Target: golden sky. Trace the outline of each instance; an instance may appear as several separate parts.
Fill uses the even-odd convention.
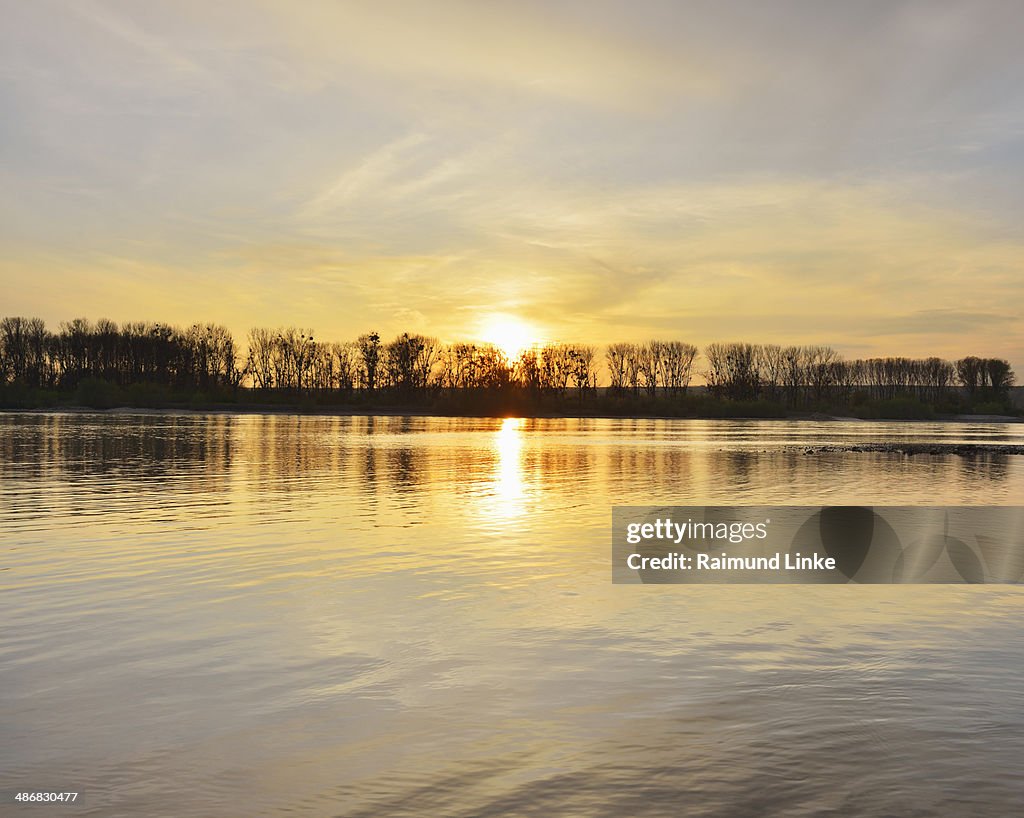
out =
[[[557,2],[67,2],[0,0],[0,314],[40,315],[51,325],[75,317],[224,323],[241,337],[251,325],[312,327],[322,340],[415,331],[450,340],[480,336],[499,315],[526,321],[545,340],[596,342],[661,338],[831,344],[852,357],[876,354],[1001,355],[1024,370],[1024,51],[1024,18],[1017,3]]]

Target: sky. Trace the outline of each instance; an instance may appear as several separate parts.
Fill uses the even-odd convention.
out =
[[[232,2],[0,1],[0,314],[40,316],[52,327],[73,317],[223,323],[242,339],[250,326],[312,327],[321,340],[416,331],[448,341],[481,338],[495,321],[520,321],[540,340],[592,343],[661,339],[830,344],[851,357],[887,354],[1005,357],[1024,372],[1024,15],[1018,2],[594,2]]]

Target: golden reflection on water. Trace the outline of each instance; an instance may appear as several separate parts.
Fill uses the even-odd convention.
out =
[[[688,790],[718,799],[721,814],[739,815],[766,787],[782,793],[770,812],[793,814],[836,803],[834,792],[811,789],[789,801],[793,770],[809,781],[854,780],[878,800],[848,814],[897,815],[893,780],[918,781],[917,771],[940,763],[962,798],[1000,786],[1006,815],[1021,802],[1016,774],[1023,743],[1021,588],[612,586],[610,573],[610,510],[613,505],[726,503],[1013,504],[1024,498],[1024,465],[1021,457],[901,457],[879,453],[807,455],[792,444],[924,434],[957,437],[984,431],[950,424],[929,430],[904,425],[505,419],[0,415],[0,542],[6,547],[0,582],[8,606],[0,639],[6,705],[0,765],[19,781],[73,783],[88,790],[93,814],[164,814],[173,795],[176,815],[284,814],[302,803],[317,815],[639,814],[629,793],[662,781],[671,816]],[[1020,442],[1020,427],[985,432]]]
[[[525,421],[521,418],[504,418],[494,438],[494,448],[496,456],[496,466],[493,483],[493,499],[487,505],[489,516],[500,519],[509,520],[519,517],[526,512],[526,496],[523,462],[523,429]]]

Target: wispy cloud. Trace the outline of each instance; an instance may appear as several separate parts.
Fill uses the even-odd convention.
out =
[[[415,326],[447,338],[471,332],[479,311],[515,312],[543,327],[547,337],[597,341],[671,332],[699,343],[717,338],[812,341],[909,354],[963,348],[1024,358],[1024,339],[1011,316],[1024,307],[1024,187],[1011,182],[1024,176],[1023,19],[1010,3],[773,4],[586,3],[245,2],[124,4],[95,0],[68,6],[6,3],[0,39],[0,251],[0,283],[8,311],[41,313],[53,322],[77,313],[193,320],[198,309],[243,333],[251,324],[294,322],[340,338],[375,327],[386,334]]]
[[[75,3],[67,5],[64,9],[101,31],[118,42],[140,52],[149,60],[160,64],[167,69],[176,73],[208,77],[209,73],[200,63],[188,56],[186,52],[170,45],[167,40],[148,31],[128,17],[115,11],[110,5],[92,0],[80,0]]]
[[[412,133],[376,149],[353,165],[345,168],[332,184],[314,197],[300,208],[300,216],[305,219],[315,220],[355,201],[362,195],[369,193],[379,195],[379,191],[386,188],[400,171],[411,163],[410,152],[428,138],[422,133]]]

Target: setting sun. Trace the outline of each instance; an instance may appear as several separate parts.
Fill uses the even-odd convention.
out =
[[[533,327],[517,318],[502,315],[488,317],[482,324],[481,336],[482,340],[493,345],[502,351],[510,361],[517,359],[523,352],[541,342],[538,331]]]

